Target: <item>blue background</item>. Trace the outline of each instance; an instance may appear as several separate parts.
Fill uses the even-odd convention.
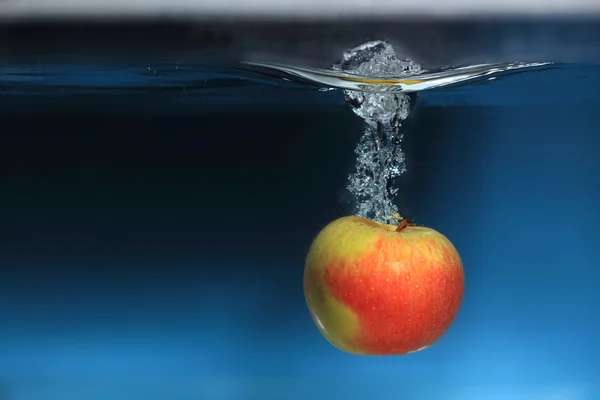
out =
[[[341,353],[321,337],[309,316],[302,293],[303,261],[313,236],[328,222],[352,211],[344,186],[354,163],[353,149],[361,133],[363,123],[346,108],[341,93],[255,84],[221,107],[206,108],[212,97],[199,95],[182,99],[170,94],[41,96],[14,97],[12,113],[3,113],[0,158],[5,183],[0,187],[0,399],[18,400],[243,398],[247,399],[362,398],[385,399],[600,399],[599,374],[600,296],[597,291],[600,253],[599,121],[598,69],[582,67],[514,76],[482,85],[422,94],[404,129],[408,171],[398,182],[400,212],[447,235],[462,255],[466,276],[465,296],[459,315],[446,335],[430,349],[403,357],[359,357]],[[223,101],[232,92],[215,90],[214,97]],[[196,109],[175,114],[174,103]],[[145,96],[147,109],[135,102]]]

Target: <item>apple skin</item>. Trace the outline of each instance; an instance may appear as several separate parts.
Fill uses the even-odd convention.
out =
[[[304,272],[304,292],[307,305],[313,320],[320,332],[332,345],[345,352],[358,355],[402,355],[422,350],[432,345],[446,332],[457,315],[464,293],[464,273],[461,258],[452,244],[445,236],[430,228],[419,226],[409,226],[400,231],[396,231],[397,227],[376,222],[362,217],[348,216],[336,220],[327,225],[315,238],[308,252]]]

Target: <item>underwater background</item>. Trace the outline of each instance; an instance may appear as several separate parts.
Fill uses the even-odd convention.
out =
[[[107,25],[3,25],[0,33],[0,400],[251,399],[600,399],[600,292],[600,157],[600,23],[585,20],[572,22],[406,23],[290,27],[234,24],[197,29],[168,23]],[[336,350],[319,334],[308,313],[301,288],[304,258],[315,234],[333,219],[353,213],[352,199],[345,186],[357,160],[354,150],[365,124],[349,108],[342,93],[240,67],[237,60],[269,59],[328,68],[345,49],[369,40],[387,38],[424,65],[441,66],[499,61],[557,61],[556,66],[488,81],[422,92],[403,127],[407,171],[398,180],[397,204],[402,214],[443,233],[454,243],[463,260],[467,285],[461,309],[449,331],[432,348],[402,357],[358,357]]]

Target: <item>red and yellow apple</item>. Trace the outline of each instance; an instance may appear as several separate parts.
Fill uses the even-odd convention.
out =
[[[462,300],[464,288],[464,274],[461,259],[457,251],[447,238],[433,229],[411,224],[406,220],[401,220],[398,226],[383,224],[362,217],[350,216],[338,219],[326,226],[315,238],[308,252],[304,273],[304,294],[312,318],[321,333],[332,345],[345,352],[361,355],[401,355],[418,351],[430,346],[446,332],[457,315]]]

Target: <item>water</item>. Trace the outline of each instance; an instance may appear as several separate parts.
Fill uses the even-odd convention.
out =
[[[368,92],[369,99],[408,99],[387,115],[388,107],[368,109],[353,106],[351,93],[274,69],[234,62],[190,62],[174,57],[149,57],[141,61],[107,57],[95,62],[71,62],[38,56],[38,62],[10,61],[0,67],[1,122],[0,151],[4,183],[0,189],[0,300],[0,350],[0,399],[193,399],[216,398],[256,399],[353,398],[492,399],[598,399],[598,282],[599,158],[600,68],[595,62],[562,62],[509,71],[418,92]],[[461,312],[446,335],[428,350],[398,358],[356,357],[339,352],[317,333],[304,303],[301,279],[305,254],[315,233],[338,216],[374,211],[383,219],[394,211],[446,234],[459,250],[465,266],[466,288]],[[365,161],[375,142],[367,142],[374,120],[402,122],[384,126],[381,139],[398,139],[381,159]],[[374,171],[386,185],[377,185],[362,199],[361,182]],[[558,60],[538,56],[529,62]]]
[[[355,114],[362,118],[365,122],[364,132],[355,151],[357,155],[356,170],[350,177],[347,188],[357,203],[353,214],[392,225],[401,214],[393,202],[393,198],[398,189],[393,186],[393,179],[405,172],[405,156],[400,146],[403,136],[400,132],[401,124],[408,116],[415,98],[403,93],[369,92],[362,90],[344,90],[345,97]],[[405,60],[399,59],[391,44],[383,41],[375,41],[363,44],[344,53],[341,62],[332,68],[337,71],[370,77],[410,78],[418,75],[422,72],[420,65],[409,59]],[[372,85],[376,90],[381,85]]]

